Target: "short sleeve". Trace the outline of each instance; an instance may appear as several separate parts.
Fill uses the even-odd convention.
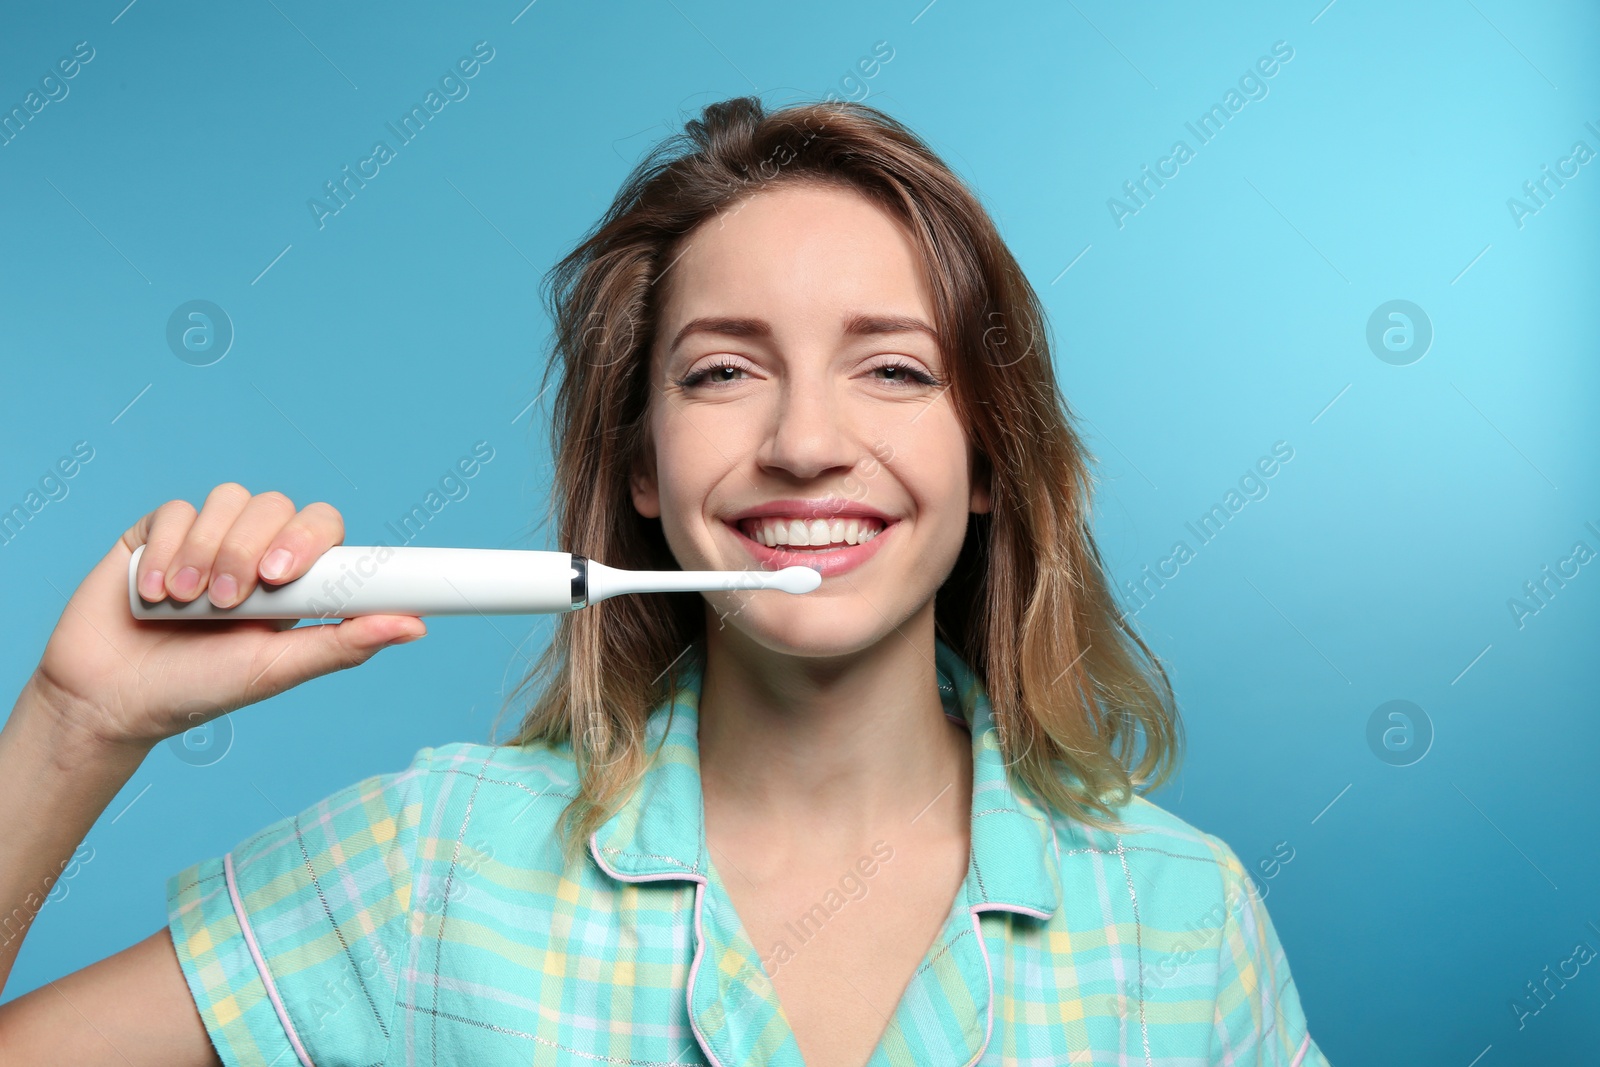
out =
[[[424,747],[405,770],[369,777],[251,836],[227,854],[200,862],[171,875],[166,884],[168,924],[179,963],[206,1029],[225,1067],[368,1065],[385,1059],[406,939],[424,784],[434,749]]]
[[[1263,900],[1254,883],[1230,847],[1220,839],[1207,834],[1221,862],[1225,912],[1219,952],[1212,1040],[1208,1062],[1254,1067],[1331,1067],[1308,1032],[1308,1024],[1283,950]]]

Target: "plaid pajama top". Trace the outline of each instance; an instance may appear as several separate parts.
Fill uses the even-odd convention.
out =
[[[419,750],[407,769],[367,778],[167,879],[168,924],[183,972],[209,1035],[226,1066],[375,1067],[379,1065],[802,1065],[799,1049],[761,962],[733,906],[706,848],[697,743],[701,645],[676,666],[677,690],[649,718],[650,768],[630,799],[593,835],[575,865],[562,867],[553,827],[576,782],[570,745],[500,746],[458,742]],[[1006,774],[982,680],[940,639],[936,664],[947,714],[970,728],[974,763],[969,869],[946,920],[907,986],[869,1061],[870,1067],[991,1064],[1261,1065],[1327,1067],[1309,1031],[1283,950],[1254,884],[1230,847],[1139,796],[1122,808],[1123,832],[1099,832],[1042,807]]]

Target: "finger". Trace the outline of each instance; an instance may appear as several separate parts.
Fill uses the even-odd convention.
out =
[[[219,608],[228,608],[247,598],[257,586],[257,567],[267,546],[295,513],[295,506],[287,496],[276,490],[252,496],[223,537],[217,552],[208,588],[210,601]]]
[[[250,669],[246,702],[260,701],[316,677],[364,663],[379,651],[400,639],[424,636],[428,632],[419,617],[399,615],[371,615],[351,618],[336,624],[314,624],[283,631],[281,635],[263,643],[261,651]]]
[[[143,600],[158,601],[166,596],[165,577],[171,561],[195,519],[198,511],[187,501],[175,498],[148,513],[123,534],[122,541],[131,550],[144,546],[136,571],[136,587]]]
[[[259,575],[271,583],[283,583],[302,576],[328,548],[342,543],[345,532],[342,516],[338,510],[327,503],[318,501],[308,505],[286,523],[272,540],[260,562]]]
[[[231,482],[218,485],[210,493],[167,568],[167,589],[174,599],[185,602],[194,600],[205,589],[222,539],[249,501],[251,494],[241,484]]]

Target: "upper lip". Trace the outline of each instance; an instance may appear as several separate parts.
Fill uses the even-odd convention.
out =
[[[770,501],[744,509],[728,517],[728,522],[735,523],[748,519],[771,517],[797,518],[810,520],[821,519],[875,518],[886,526],[896,520],[874,507],[845,498],[824,497],[805,499],[782,499]]]

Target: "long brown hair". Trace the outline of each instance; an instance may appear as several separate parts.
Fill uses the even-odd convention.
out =
[[[1054,377],[1045,310],[978,199],[926,144],[899,121],[872,106],[849,102],[800,104],[769,112],[756,96],[716,102],[655,148],[632,170],[605,214],[546,277],[541,291],[555,328],[546,380],[559,362],[563,372],[550,426],[554,473],[550,507],[560,548],[623,568],[677,569],[657,520],[644,520],[632,506],[629,478],[648,441],[649,357],[665,286],[658,285],[695,229],[758,191],[794,180],[841,184],[868,197],[906,225],[928,269],[951,399],[976,448],[974,476],[988,479],[992,510],[972,515],[958,562],[935,596],[936,631],[985,683],[1004,754],[1015,776],[1059,811],[1102,829],[1119,825],[1115,809],[1169,779],[1181,759],[1183,732],[1165,669],[1120,611],[1090,528],[1092,462]],[[614,598],[557,618],[554,638],[506,702],[533,683],[541,690],[509,744],[570,744],[581,785],[560,818],[567,862],[630,793],[648,763],[644,731],[650,710],[677,688],[672,668],[691,643],[704,639],[706,606],[699,593]]]

